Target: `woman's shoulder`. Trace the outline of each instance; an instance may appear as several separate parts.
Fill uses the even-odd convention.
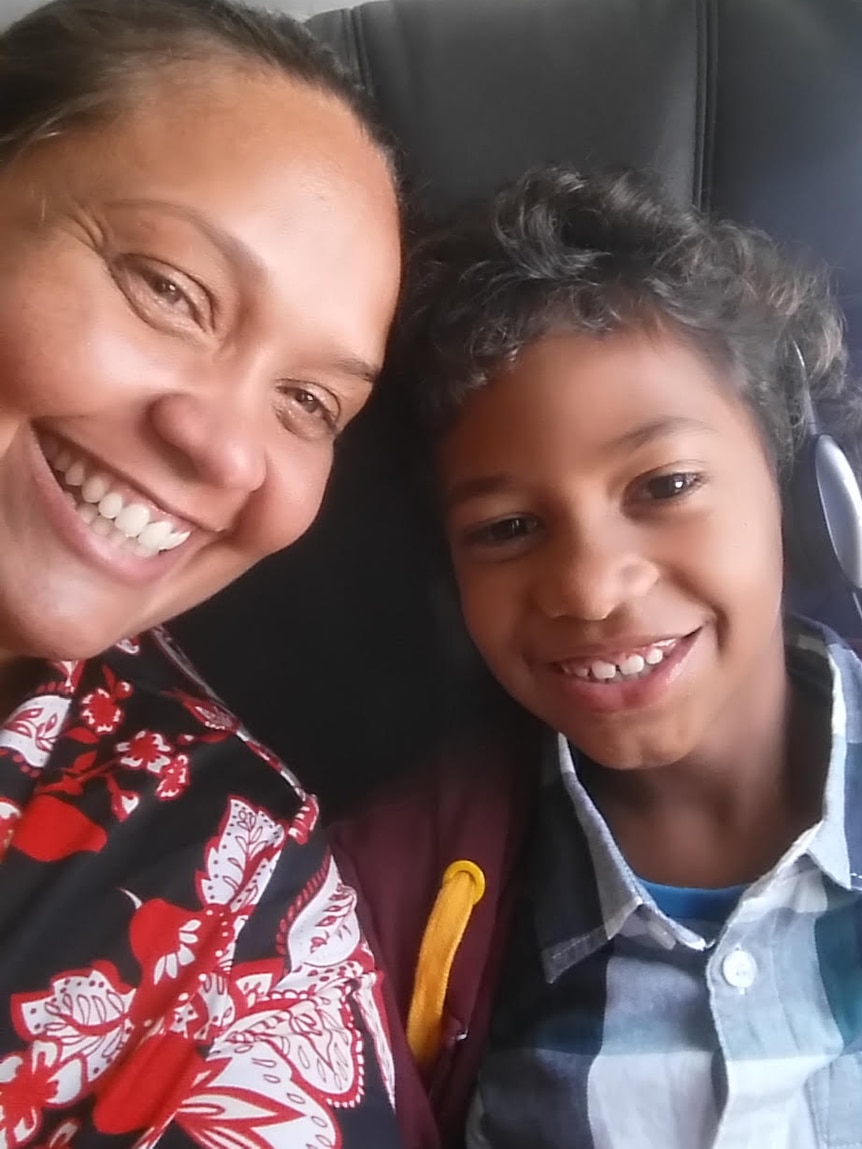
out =
[[[167,630],[157,627],[139,636],[122,640],[103,655],[89,661],[81,694],[90,686],[91,704],[96,700],[115,706],[110,716],[116,726],[139,725],[145,730],[174,732],[178,742],[191,748],[206,746],[211,759],[217,747],[228,749],[232,755],[258,763],[279,774],[299,796],[305,797],[305,791],[295,776],[275,753],[255,738],[238,717],[215,693]]]

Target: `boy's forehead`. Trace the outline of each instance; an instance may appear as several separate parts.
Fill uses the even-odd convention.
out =
[[[731,380],[720,378],[711,364],[680,339],[636,331],[625,331],[597,337],[579,334],[552,334],[524,348],[513,364],[498,371],[484,388],[468,396],[441,445],[440,458],[444,469],[455,464],[542,443],[547,447],[557,442],[568,451],[578,450],[586,456],[631,450],[659,437],[677,434],[714,434],[739,428],[740,421],[754,433],[752,418]]]

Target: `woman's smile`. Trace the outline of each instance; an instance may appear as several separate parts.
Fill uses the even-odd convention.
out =
[[[46,434],[38,437],[43,451],[57,481],[80,518],[96,536],[106,539],[120,549],[141,558],[151,558],[162,552],[176,549],[188,540],[194,528],[193,523],[174,514],[120,477],[70,444]]]
[[[43,524],[78,561],[92,566],[96,572],[124,582],[138,585],[161,579],[190,558],[193,553],[215,537],[213,533],[173,513],[68,442],[47,434],[28,434],[36,496],[30,530],[42,530],[38,508],[44,511]]]

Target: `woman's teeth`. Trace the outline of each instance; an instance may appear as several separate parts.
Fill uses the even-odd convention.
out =
[[[91,472],[88,461],[76,456],[69,448],[45,437],[42,443],[44,452],[68,498],[83,521],[93,532],[140,557],[151,557],[179,546],[187,540],[190,534],[189,530],[175,530],[171,522],[157,517],[150,507],[114,489],[110,477],[100,472]]]
[[[672,639],[653,644],[636,652],[621,654],[619,658],[613,661],[599,659],[570,661],[558,664],[563,674],[585,680],[607,684],[645,677],[655,669],[678,645],[679,639]]]

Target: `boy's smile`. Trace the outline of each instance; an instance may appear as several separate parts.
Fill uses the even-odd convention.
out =
[[[783,570],[779,496],[772,468],[751,412],[701,355],[667,332],[626,331],[599,339],[560,332],[526,348],[511,368],[467,399],[438,453],[447,529],[468,629],[492,671],[515,698],[603,765],[623,768],[670,764],[728,755],[774,711],[784,678],[780,614]]]

